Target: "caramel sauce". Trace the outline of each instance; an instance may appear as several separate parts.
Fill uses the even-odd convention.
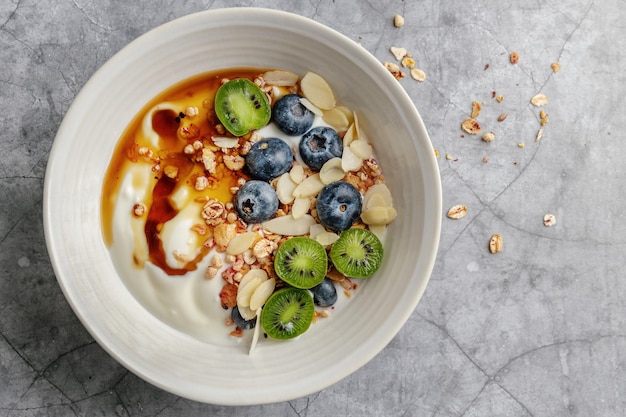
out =
[[[113,219],[122,181],[132,167],[139,164],[149,164],[153,174],[150,180],[147,198],[142,202],[146,207],[144,230],[149,252],[149,260],[169,275],[181,275],[195,269],[207,252],[203,247],[197,257],[187,262],[183,268],[173,268],[168,265],[160,234],[161,229],[166,222],[174,218],[180,212],[172,203],[172,197],[180,186],[186,186],[189,192],[188,204],[197,204],[200,211],[202,206],[197,199],[215,198],[225,204],[233,200],[231,188],[237,185],[237,175],[223,165],[221,151],[215,151],[217,165],[215,174],[207,173],[202,163],[195,160],[195,156],[184,153],[185,146],[199,140],[206,145],[213,136],[225,136],[214,131],[218,121],[213,109],[213,100],[223,78],[245,77],[252,80],[265,70],[253,69],[235,69],[204,74],[179,83],[151,100],[133,119],[119,139],[104,179],[101,204],[103,239],[109,248],[113,243]],[[166,102],[175,104],[183,110],[178,113],[170,109],[155,110],[152,114],[151,127],[159,136],[158,150],[143,133],[142,123],[149,111],[159,104]],[[178,131],[180,127],[191,125],[200,133],[191,140],[180,137]],[[195,179],[201,175],[207,176],[212,186],[206,190],[198,191],[194,189]],[[200,112],[194,117],[185,119],[184,109],[194,105]],[[174,179],[164,174],[165,167],[175,168],[178,172]],[[132,253],[134,263],[138,268],[144,264]],[[152,154],[148,156],[141,152],[142,148],[151,150]]]

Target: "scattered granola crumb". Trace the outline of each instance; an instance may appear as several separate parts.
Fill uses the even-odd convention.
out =
[[[391,62],[384,62],[384,64],[383,64],[388,71],[398,80],[402,79],[405,75],[404,72],[400,71],[400,67],[396,64]]]
[[[509,57],[511,64],[517,64],[519,61],[519,54],[516,52],[512,52]]]
[[[482,160],[483,163],[487,163],[489,162],[489,158],[488,156],[484,156]]]
[[[452,155],[448,153],[447,152],[445,156],[446,160],[450,160],[454,159]]]
[[[472,104],[472,109],[471,116],[472,118],[476,118],[479,116],[480,112],[482,109],[481,105],[477,101],[473,101]]]
[[[506,113],[501,114],[498,118],[497,121],[500,122],[504,121],[507,118],[508,114]]]
[[[492,142],[494,139],[495,141],[495,136],[494,132],[487,132],[482,136],[482,140],[486,142]]]
[[[520,148],[524,148],[525,147],[525,143],[521,142],[522,143],[518,143],[518,147]]]
[[[467,118],[462,122],[461,127],[463,131],[469,134],[474,135],[478,134],[480,133],[482,129],[479,123],[475,119],[471,118]]]
[[[560,71],[561,67],[561,65],[557,62],[555,62],[551,64],[551,68],[554,74]]]
[[[500,103],[503,101],[503,97],[502,95],[498,95],[497,97],[496,95],[496,100],[499,104]]]
[[[396,14],[393,20],[394,26],[398,28],[404,26],[405,22],[404,18],[402,15]]]
[[[543,222],[544,226],[549,227],[554,226],[556,223],[556,217],[552,214],[546,214],[543,219]]]
[[[484,70],[487,70],[489,68],[490,64],[488,62],[486,65],[485,63]]]
[[[436,159],[437,158],[439,157],[439,151],[435,148],[433,148]]]
[[[408,68],[412,69],[415,67],[415,63],[416,64],[414,59],[408,56],[405,56],[401,61],[401,65],[404,67],[408,67]]]
[[[146,206],[145,205],[141,203],[138,203],[133,206],[133,215],[136,217],[142,217],[144,214],[146,210]]]

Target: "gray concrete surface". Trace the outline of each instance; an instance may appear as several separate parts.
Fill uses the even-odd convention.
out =
[[[399,416],[535,416],[626,416],[626,221],[623,214],[626,200],[626,100],[626,2],[622,0],[507,1],[395,0],[367,1],[329,0],[298,2],[283,0],[235,1],[159,1],[7,0],[0,2],[0,335],[0,416]],[[176,17],[200,10],[234,5],[268,7],[296,12],[332,27],[357,41],[382,61],[393,61],[389,46],[407,47],[428,79],[421,84],[407,77],[401,81],[421,112],[439,156],[444,196],[443,224],[440,251],[432,279],[418,308],[394,340],[373,360],[351,376],[317,394],[284,403],[255,407],[224,407],[195,403],[159,390],[129,373],[94,342],[70,309],[58,286],[47,255],[42,228],[42,192],[46,162],[58,125],[84,82],[113,54],[142,33]],[[460,131],[460,122],[470,114],[472,100],[484,104],[478,120],[497,137],[490,144]],[[528,103],[540,91],[549,97],[543,139],[534,141],[540,123],[539,110]],[[459,220],[446,219],[445,212],[455,204],[468,205],[468,216]],[[486,245],[494,232],[503,236],[504,250],[493,256]],[[542,217],[550,212],[556,216],[556,226],[545,228]],[[406,25],[395,29],[391,17],[402,13]],[[519,63],[511,65],[508,54],[519,52]],[[553,61],[561,64],[560,72],[551,71]],[[501,113],[509,114],[504,122],[495,121]],[[504,96],[500,104],[491,95]]]

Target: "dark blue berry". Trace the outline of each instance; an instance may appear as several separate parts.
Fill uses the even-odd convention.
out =
[[[310,289],[313,294],[314,303],[321,307],[328,307],[334,305],[337,300],[337,292],[334,284],[332,280],[326,277],[321,283]]]
[[[352,225],[360,216],[362,207],[362,199],[361,195],[357,189],[349,183],[342,181],[338,181],[327,185],[322,189],[317,198],[316,208],[319,219],[325,226],[335,231],[340,231],[349,229]]]
[[[243,330],[247,330],[255,328],[256,323],[256,318],[249,320],[245,320],[241,315],[237,306],[234,306],[231,311],[231,317],[237,327]]]
[[[300,102],[301,96],[294,94],[288,94],[279,99],[274,105],[272,111],[273,120],[277,127],[283,132],[288,135],[293,136],[301,135],[311,128],[315,115]]]
[[[300,155],[307,166],[314,171],[319,171],[325,162],[333,158],[342,156],[343,150],[343,142],[335,130],[329,127],[317,127],[310,130],[304,134],[299,144],[299,149]]]
[[[288,144],[279,138],[267,138],[259,141],[254,144],[246,156],[246,168],[252,177],[265,181],[269,181],[281,175],[286,172],[291,168],[294,158],[293,152]]]
[[[275,191],[269,183],[258,180],[249,180],[240,188],[235,196],[235,207],[240,218],[247,223],[260,223],[270,219],[274,216],[278,208],[279,202]]]

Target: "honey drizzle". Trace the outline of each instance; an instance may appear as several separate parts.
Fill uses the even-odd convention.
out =
[[[198,175],[210,176],[200,164],[194,163],[193,156],[185,155],[184,147],[189,143],[178,138],[177,131],[181,116],[170,110],[154,111],[152,122],[153,129],[160,137],[158,153],[161,168],[154,176],[155,183],[146,203],[148,207],[147,219],[144,230],[149,250],[149,260],[170,276],[179,276],[196,269],[198,264],[209,251],[202,246],[199,254],[180,268],[169,267],[159,232],[164,224],[176,216],[179,212],[172,204],[170,199],[177,188],[178,181],[185,181],[190,188],[192,199],[200,197],[213,197],[224,203],[232,201],[231,187],[236,186],[237,177],[223,165],[221,154],[218,158],[217,174],[211,176],[217,183],[216,188],[200,192],[193,190],[193,182]],[[148,143],[141,133],[141,123],[148,111],[160,102],[176,102],[195,103],[200,112],[193,121],[200,129],[199,141],[218,135],[214,126],[216,118],[211,106],[208,110],[202,106],[203,99],[211,102],[223,78],[245,77],[251,79],[265,70],[253,69],[237,69],[226,71],[204,74],[178,84],[155,98],[142,109],[129,125],[117,144],[105,178],[102,195],[102,219],[103,239],[109,248],[113,243],[113,215],[121,183],[132,164],[147,163],[136,156],[137,148]],[[170,178],[163,174],[163,166],[172,165],[178,168],[179,173],[176,179]],[[133,263],[138,267],[142,267],[142,263],[133,254]]]

